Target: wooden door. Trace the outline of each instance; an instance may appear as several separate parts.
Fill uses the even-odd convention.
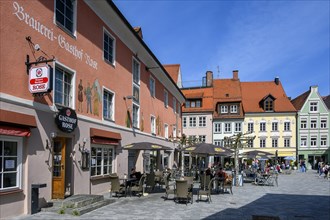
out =
[[[53,162],[52,183],[52,198],[55,199],[63,199],[65,195],[65,149],[66,147],[65,138],[59,138],[54,140],[53,149]]]

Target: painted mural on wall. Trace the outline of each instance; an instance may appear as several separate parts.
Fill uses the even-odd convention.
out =
[[[98,116],[99,116],[99,105],[101,101],[101,88],[98,79],[95,79],[93,83],[87,82],[86,87],[84,88],[82,79],[80,79],[80,81],[78,85],[78,112],[84,113],[84,101],[86,104],[86,113],[91,114]]]

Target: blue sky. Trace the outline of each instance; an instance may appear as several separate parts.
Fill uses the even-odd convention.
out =
[[[313,0],[299,1],[274,0],[270,1],[229,1],[217,0],[209,1],[205,0],[193,1],[185,0],[178,1],[170,0],[164,1],[114,0],[115,4],[133,27],[140,26],[142,27],[144,41],[153,52],[162,64],[181,64],[183,87],[200,86],[207,70],[213,71],[214,78],[232,78],[232,70],[239,70],[239,77],[241,81],[272,81],[277,75],[280,79],[287,95],[294,98],[308,90],[311,85],[318,85],[320,94],[324,96],[330,94],[330,48],[329,44],[330,38],[330,5],[328,0],[317,1]]]

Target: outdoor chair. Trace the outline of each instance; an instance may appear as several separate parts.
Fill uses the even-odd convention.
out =
[[[156,171],[155,174],[155,184],[158,184],[159,186],[160,189],[162,184],[163,185],[164,185],[163,174],[163,172],[161,171]]]
[[[208,186],[209,183],[211,179],[210,180],[210,175],[207,175],[203,174],[201,175],[200,176],[200,189],[201,189],[205,190]]]
[[[186,203],[186,204],[190,201],[192,204],[193,202],[193,196],[192,192],[189,192],[189,185],[187,180],[176,180],[176,194],[175,201],[178,202],[185,201]]]
[[[184,176],[184,180],[187,180],[188,186],[189,193],[190,192],[192,192],[193,188],[193,178],[195,177],[191,176]]]
[[[110,197],[112,197],[112,193],[116,193],[116,195],[119,199],[119,194],[125,194],[126,197],[126,187],[121,185],[120,184],[119,177],[115,175],[110,175]]]
[[[170,178],[169,178],[171,176],[167,176],[169,177],[167,178],[163,179],[165,180],[165,200],[167,200],[169,195],[172,194],[175,196],[175,184],[170,184]]]
[[[223,188],[223,192],[228,191],[226,190],[230,189],[230,193],[233,194],[232,189],[233,179],[232,175],[228,175],[224,181],[222,186]]]
[[[146,189],[149,188],[150,188],[150,191],[153,191],[155,187],[156,184],[155,179],[155,173],[153,172],[148,174],[147,173],[146,180]]]
[[[146,177],[145,173],[140,179],[138,185],[131,186],[130,189],[130,195],[132,195],[132,193],[133,193],[139,196],[139,198],[142,194],[143,196],[144,189],[145,188],[143,188]]]
[[[215,182],[216,178],[214,178],[210,180],[209,179],[207,187],[199,189],[198,191],[197,198],[198,196],[198,201],[200,201],[202,196],[206,196],[207,197],[206,199],[209,203],[212,202],[211,198],[213,183]],[[210,177],[209,175],[208,177]]]

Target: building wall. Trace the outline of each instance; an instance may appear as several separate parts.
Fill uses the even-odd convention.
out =
[[[253,143],[253,148],[255,149],[267,151],[275,155],[275,151],[278,150],[278,157],[292,156],[296,156],[296,122],[295,113],[265,113],[263,114],[246,114],[243,125],[243,133],[248,133],[248,122],[253,123],[254,127],[254,133],[253,133],[256,137]],[[266,132],[260,132],[260,122],[266,122]],[[272,145],[272,138],[278,138],[278,147],[273,149]],[[260,148],[260,139],[264,138],[266,139],[266,148]],[[272,131],[272,122],[278,122],[278,131]],[[284,138],[290,138],[290,147],[284,147]],[[284,122],[290,122],[290,130],[285,132],[284,128]],[[245,148],[246,150],[249,148]]]
[[[196,138],[197,138],[202,135],[205,135],[206,137],[205,143],[212,143],[212,114],[208,113],[198,113],[200,114],[192,113],[183,113],[183,118],[186,118],[187,122],[187,126],[185,127],[183,127],[183,133],[187,136],[185,137],[196,136]],[[189,118],[191,117],[196,117],[196,127],[190,127],[189,124]],[[199,124],[199,118],[202,117],[206,117],[206,126],[204,127],[200,127]]]
[[[242,131],[243,131],[243,120],[241,119],[218,119],[213,121],[213,143],[215,143],[217,141],[223,141],[225,137],[229,137],[234,135],[238,132],[235,131],[235,124],[240,122]],[[215,124],[218,124],[216,123],[221,123],[221,132],[215,132]],[[231,131],[229,132],[225,132],[225,123],[230,123],[231,125]]]

